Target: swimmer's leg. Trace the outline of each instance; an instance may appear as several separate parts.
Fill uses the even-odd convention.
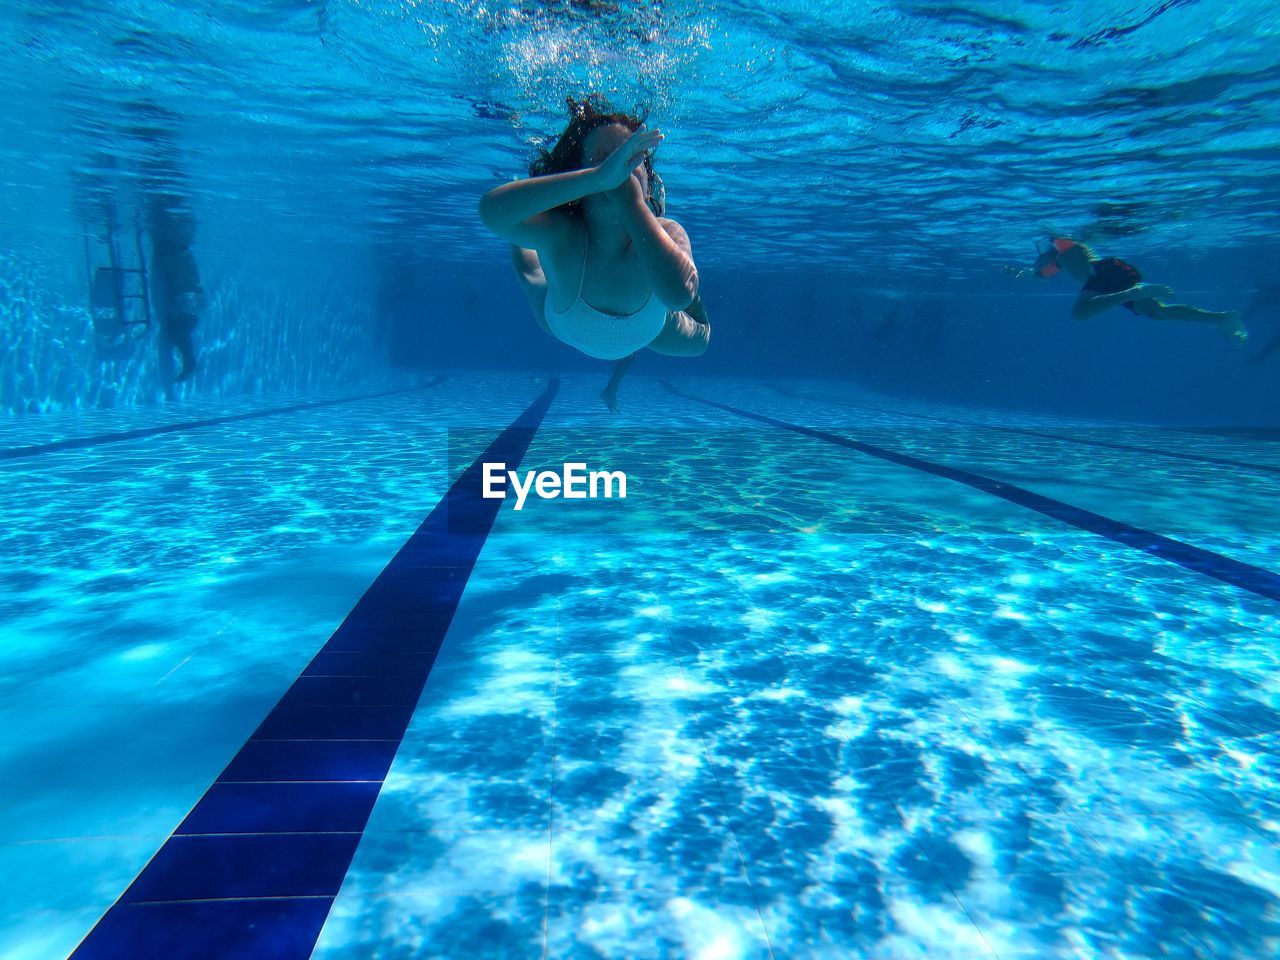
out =
[[[626,373],[638,356],[638,352],[619,360],[615,363],[611,377],[606,387],[602,390],[600,395],[611,412],[618,412],[617,395],[620,384]]]
[[[1127,306],[1136,311],[1138,301],[1153,300],[1171,293],[1168,287],[1137,283],[1127,289],[1110,293],[1101,293],[1083,288],[1079,293],[1071,311],[1072,317],[1077,320],[1087,320],[1115,306]]]
[[[650,350],[667,356],[695,357],[705,353],[709,345],[711,333],[711,327],[705,308],[700,298],[696,298],[684,311],[669,313],[663,329],[648,346]]]
[[[1168,304],[1156,299],[1146,299],[1133,302],[1134,310],[1140,314],[1156,320],[1167,320],[1216,323],[1224,334],[1231,338],[1238,344],[1242,344],[1248,340],[1248,333],[1242,322],[1238,311],[1213,311],[1182,304]]]
[[[170,318],[170,324],[167,332],[173,346],[177,350],[182,361],[181,369],[174,382],[183,382],[193,376],[198,365],[193,340],[193,331],[197,324],[197,318],[194,314],[178,313]]]
[[[1081,291],[1071,309],[1071,316],[1077,320],[1087,320],[1108,308],[1111,304],[1104,302],[1102,298],[1087,291]]]
[[[522,290],[526,297],[536,322],[545,333],[552,334],[545,320],[545,305],[547,294],[547,282],[536,251],[520,247],[511,244],[513,265]]]
[[[663,329],[647,348],[663,355],[689,357],[698,356],[705,352],[709,343],[711,328],[705,307],[700,299],[696,297],[693,303],[682,312],[669,312]],[[618,412],[617,395],[621,381],[636,358],[636,353],[617,362],[609,382],[601,393],[602,398],[611,411]]]

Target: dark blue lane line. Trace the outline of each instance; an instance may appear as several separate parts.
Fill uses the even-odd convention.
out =
[[[1200,435],[1219,436],[1270,442],[1280,441],[1280,427],[1182,427],[1178,428],[1167,427],[1163,429]]]
[[[889,410],[832,399],[823,399],[806,396],[771,384],[770,389],[784,396],[814,403],[831,403],[898,416],[1036,437],[1063,442],[1131,452],[1136,452],[1189,461],[1206,463],[1280,475],[1280,466],[1246,462],[1206,455],[1181,453],[1161,449],[1122,443],[1088,439],[1069,435],[1059,435],[1031,429],[987,424],[975,421],[895,410]]]
[[[188,421],[154,427],[70,439],[42,444],[0,450],[0,461],[25,458],[47,453],[85,448],[105,444],[139,439],[169,433],[181,432],[234,422],[260,418],[426,390],[438,386],[448,378],[441,374],[429,382],[417,386],[329,400],[308,402],[288,406],[200,420]]]
[[[360,599],[351,612],[173,834],[72,954],[73,960],[133,960],[158,956],[170,960],[300,960],[309,957],[347,872],[368,819],[502,500],[482,498],[483,463],[498,460],[517,470],[559,387],[553,379],[541,395],[469,466]]]
[[[677,396],[736,414],[743,417],[854,450],[896,464],[958,482],[1009,502],[1025,507],[1082,530],[1102,536],[1128,547],[1272,600],[1280,600],[1280,576],[1268,570],[1130,525],[986,476],[950,467],[824,431],[799,425],[685,393],[664,380],[663,385]]]

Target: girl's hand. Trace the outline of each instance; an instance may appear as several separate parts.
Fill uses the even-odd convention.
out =
[[[1163,300],[1172,297],[1173,293],[1172,289],[1168,286],[1148,283],[1140,283],[1139,288],[1147,299]]]
[[[628,207],[645,207],[644,191],[638,173],[632,172],[624,183],[620,186],[603,194],[616,208],[621,209]]]
[[[642,126],[595,168],[601,192],[611,191],[625,185],[627,180],[643,160],[647,152],[657,147],[664,137],[658,129],[649,130]]]

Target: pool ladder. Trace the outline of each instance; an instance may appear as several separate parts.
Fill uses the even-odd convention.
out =
[[[108,264],[95,267],[90,235],[84,235],[86,270],[89,278],[91,315],[95,331],[99,336],[111,340],[119,340],[130,334],[132,328],[139,328],[132,335],[134,339],[140,338],[151,325],[151,314],[146,257],[144,252],[141,227],[136,227],[134,235],[137,266],[123,266],[114,224],[108,223],[105,235],[99,241],[107,246]],[[141,311],[130,311],[129,301],[138,301]],[[136,288],[130,290],[130,281],[136,277]]]

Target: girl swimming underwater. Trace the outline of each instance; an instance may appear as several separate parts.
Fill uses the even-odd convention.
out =
[[[554,147],[531,165],[531,177],[491,189],[480,201],[480,218],[489,229],[512,244],[513,264],[536,321],[542,329],[590,357],[617,361],[610,381],[600,396],[616,412],[618,384],[640,349],[647,348],[663,355],[693,357],[706,352],[711,328],[698,295],[698,275],[687,234],[677,222],[665,217],[665,191],[652,166],[651,153],[664,138],[658,129],[648,130],[638,117],[601,108],[598,101],[569,101],[572,119]]]

